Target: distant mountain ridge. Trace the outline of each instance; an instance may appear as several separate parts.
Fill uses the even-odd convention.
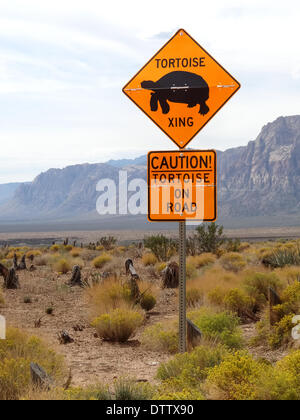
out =
[[[4,184],[0,184],[0,205],[1,205],[13,198],[14,194],[16,190],[22,183],[8,183]]]
[[[290,215],[300,224],[300,115],[279,118],[263,127],[255,141],[251,141],[245,146],[229,149],[224,152],[218,151],[218,213],[220,218],[235,218],[262,217]],[[99,180],[105,178],[114,179],[118,184],[119,169],[127,170],[129,181],[134,178],[146,178],[147,156],[142,156],[135,159],[111,160],[107,163],[75,165],[60,169],[51,169],[41,174],[31,183],[19,185],[15,191],[13,197],[0,206],[0,222],[10,221],[57,220],[100,218],[95,211],[97,199],[100,193],[96,191],[96,186]],[[100,216],[113,227],[113,216]]]

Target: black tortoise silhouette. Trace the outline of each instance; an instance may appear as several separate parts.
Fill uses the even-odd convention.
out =
[[[153,91],[150,103],[151,111],[158,111],[158,102],[162,109],[163,114],[168,114],[170,110],[170,107],[167,101],[187,104],[189,108],[195,107],[198,103],[200,106],[199,114],[205,115],[209,112],[209,108],[206,103],[209,97],[209,87],[202,77],[194,73],[182,71],[174,71],[165,75],[156,82],[152,81],[144,81],[140,84],[142,88]]]

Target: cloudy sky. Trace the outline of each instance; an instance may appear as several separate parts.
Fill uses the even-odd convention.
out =
[[[53,167],[62,167],[77,163],[105,161],[110,158],[136,157],[150,150],[174,148],[173,143],[121,92],[121,88],[178,29],[183,27],[242,84],[242,88],[190,144],[194,147],[222,149],[242,145],[255,138],[263,125],[282,115],[300,114],[300,0],[232,0],[188,1],[166,0],[162,1],[40,0],[0,0],[0,182],[29,181],[41,172]]]

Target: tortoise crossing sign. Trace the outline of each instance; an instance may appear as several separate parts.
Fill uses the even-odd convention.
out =
[[[177,146],[183,149],[232,96],[240,88],[240,84],[207,52],[185,31],[181,28],[162,48],[123,88],[123,92],[157,125],[162,129]]]

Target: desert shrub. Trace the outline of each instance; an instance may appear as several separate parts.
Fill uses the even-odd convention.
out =
[[[103,251],[105,249],[103,245],[100,245],[96,247],[96,250],[99,251]]]
[[[201,268],[209,265],[214,263],[216,260],[216,258],[214,254],[210,253],[203,253],[203,254],[195,256],[192,260],[194,261],[196,268]]]
[[[155,298],[152,294],[148,293],[144,293],[146,294],[143,294],[140,300],[140,304],[143,310],[144,309],[145,311],[149,311],[151,310],[155,307],[156,303],[156,299]]]
[[[156,257],[158,261],[168,261],[177,251],[177,249],[178,245],[176,241],[161,234],[159,235],[153,235],[148,237],[144,239],[144,246],[152,251],[152,252]]]
[[[64,251],[68,252],[72,251],[73,247],[72,245],[63,245],[65,246],[61,249]]]
[[[114,382],[115,399],[122,401],[128,400],[127,401],[131,400],[131,401],[135,400],[139,401],[144,400],[151,400],[153,396],[154,391],[150,384],[146,383],[138,383],[131,379],[125,378],[121,378]]]
[[[203,224],[197,227],[196,231],[198,246],[200,252],[208,253],[212,253],[216,254],[218,250],[224,242],[223,230],[223,226],[220,226],[215,223],[210,223],[208,224]]]
[[[26,304],[31,304],[32,302],[32,301],[31,297],[27,296],[25,298],[24,296],[23,302]]]
[[[227,239],[225,243],[225,248],[227,252],[238,252],[240,251],[241,243],[240,239]]]
[[[20,259],[21,258],[23,254],[21,252],[15,251],[9,251],[7,255],[6,254],[6,259],[12,259],[14,256],[15,253],[18,259]]]
[[[152,399],[159,400],[170,400],[174,401],[175,400],[182,401],[186,400],[190,401],[201,400],[205,400],[205,398],[201,391],[202,390],[192,388],[184,387],[184,384],[178,383],[179,382],[174,380],[172,381],[167,381],[162,384],[157,391],[157,392]]]
[[[104,254],[101,255],[95,258],[92,263],[94,267],[99,269],[104,267],[106,263],[110,262],[112,259],[113,258],[109,255],[104,253]]]
[[[272,287],[277,292],[281,286],[281,283],[278,277],[273,273],[248,272],[245,277],[243,283],[245,290],[250,297],[254,299],[254,301],[258,308],[262,308],[268,301],[269,287]]]
[[[48,260],[47,255],[43,255],[36,257],[34,263],[37,266],[47,266],[48,262]]]
[[[142,261],[144,265],[144,266],[155,265],[157,263],[157,259],[155,255],[152,253],[147,253],[142,256]]]
[[[272,310],[278,321],[286,315],[293,314],[298,314],[300,310],[300,282],[296,281],[289,286],[282,292],[281,297],[282,303],[272,307]]]
[[[118,308],[123,308],[128,309],[132,306],[131,293],[130,289],[127,284],[123,284],[119,279],[108,279],[103,282],[94,286],[86,291],[91,305],[93,313],[97,316],[111,312]]]
[[[168,323],[157,323],[145,329],[142,335],[141,341],[144,346],[150,350],[154,350],[159,351],[170,353],[176,353],[178,350],[178,333],[176,325]]]
[[[298,395],[300,395],[300,350],[295,350],[276,363],[276,369],[289,373],[292,377],[295,385],[298,389]]]
[[[74,401],[72,400],[81,401],[87,401],[91,400],[93,401],[112,400],[112,395],[107,386],[100,384],[94,384],[96,385],[89,386],[82,388],[70,388],[64,391],[60,394],[59,400],[65,400]]]
[[[215,287],[215,288],[209,291],[207,296],[209,303],[213,304],[211,305],[222,306],[223,304],[226,293],[226,290],[220,287]]]
[[[70,262],[73,268],[76,265],[80,267],[80,269],[83,269],[84,265],[85,267],[84,261],[80,258],[74,258],[70,260]]]
[[[199,249],[198,239],[196,234],[194,233],[193,235],[189,235],[186,239],[186,252],[188,256],[195,256],[200,252]]]
[[[108,251],[109,250],[113,249],[117,241],[117,239],[111,236],[108,237],[104,236],[105,237],[101,237],[99,241],[97,243],[98,246],[103,246],[104,249]]]
[[[243,258],[240,254],[233,252],[232,252],[224,254],[220,259],[220,262],[223,268],[229,271],[237,272],[242,270],[246,265],[246,263]]]
[[[220,364],[224,358],[228,351],[225,347],[220,345],[214,346],[204,346],[202,345],[197,347],[190,353],[179,354],[167,362],[160,365],[157,374],[158,379],[164,381],[177,378],[183,381],[187,387],[195,387],[206,379],[208,373],[208,369]]]
[[[205,308],[193,311],[188,314],[188,318],[192,320],[197,326],[203,334],[204,338],[218,342],[225,345],[229,348],[234,349],[240,349],[243,345],[243,341],[241,332],[238,327],[240,322],[238,318],[233,314],[225,312],[216,313],[210,312]]]
[[[81,249],[79,248],[72,248],[71,252],[70,250],[70,255],[75,258],[79,257],[81,254]]]
[[[52,307],[48,307],[47,309],[46,307],[45,313],[48,315],[52,315],[54,311],[54,308]]]
[[[27,258],[37,257],[42,255],[42,252],[39,250],[31,250],[27,252],[26,255]]]
[[[290,285],[296,282],[300,282],[300,267],[294,266],[285,266],[287,267],[280,268],[275,270],[276,275],[286,283],[289,285]]]
[[[98,334],[101,339],[114,342],[125,342],[135,334],[137,329],[141,326],[144,319],[142,315],[135,310],[125,309],[114,309],[111,313],[102,315],[97,318],[92,322],[92,326],[95,327]]]
[[[292,339],[291,334],[292,329],[294,326],[292,322],[294,316],[293,314],[291,315],[287,315],[282,318],[279,322],[274,325],[268,339],[269,344],[272,349],[276,349],[287,345],[291,342]]]
[[[5,266],[5,267],[9,269],[9,267],[10,269],[12,265],[12,261],[11,260],[3,259],[1,261],[0,259],[0,263]]]
[[[37,363],[45,369],[48,374],[56,380],[60,381],[64,375],[65,371],[62,357],[58,356],[45,344],[39,339],[33,336],[29,336],[16,329],[7,328],[7,340],[0,340],[0,400],[15,400],[21,398],[23,393],[27,392],[31,384],[30,367],[31,362]]]
[[[187,285],[186,298],[187,306],[190,307],[195,307],[203,302],[204,295],[202,291],[200,289],[193,287],[189,288]]]
[[[194,261],[190,260],[189,257],[186,262],[186,275],[187,279],[195,279],[193,278],[197,277],[197,270]]]
[[[289,266],[296,265],[300,265],[300,245],[290,247],[286,247],[286,246],[276,249],[271,252],[264,255],[262,259],[262,263],[273,268],[281,268],[287,265]]]
[[[55,244],[50,247],[50,251],[54,252],[58,252],[61,248],[61,246],[56,244]]]
[[[245,312],[246,311],[253,311],[254,307],[254,300],[249,297],[245,292],[237,288],[227,291],[223,299],[223,303],[226,309],[232,312],[237,314],[238,316],[242,316]]]
[[[209,371],[206,384],[207,391],[211,398],[225,400],[253,400],[256,396],[257,385],[265,371],[265,367],[263,364],[256,361],[245,351],[239,351],[232,354],[228,354],[222,363],[214,367]]]
[[[65,259],[67,258],[62,258],[58,260],[53,264],[53,269],[59,273],[61,273],[65,274],[72,270],[72,265],[69,260]]]
[[[0,289],[0,306],[3,305],[4,305],[5,301],[2,291]]]

